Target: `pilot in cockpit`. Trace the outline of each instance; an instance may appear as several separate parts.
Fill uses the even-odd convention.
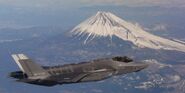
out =
[[[128,63],[133,61],[134,60],[126,56],[120,57],[122,56],[115,56],[117,57],[113,57],[112,60],[117,61]]]

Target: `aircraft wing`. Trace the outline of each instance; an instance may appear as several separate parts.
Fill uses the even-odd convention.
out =
[[[92,81],[97,80],[98,77],[100,79],[110,77],[113,73],[114,71],[113,70],[105,69],[100,69],[98,70],[90,71],[85,74],[82,74],[78,76],[73,79],[74,82],[80,82],[84,80],[87,80]]]

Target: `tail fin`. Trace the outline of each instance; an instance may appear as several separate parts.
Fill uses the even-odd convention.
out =
[[[22,54],[13,54],[12,56],[15,61],[18,65],[21,70],[29,76],[27,77],[38,76],[47,74],[45,70],[40,66],[27,57],[26,55]]]

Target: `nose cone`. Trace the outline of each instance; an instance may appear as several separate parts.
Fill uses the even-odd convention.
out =
[[[137,72],[142,70],[148,67],[148,64],[143,62],[133,62],[131,63],[120,63],[117,70],[116,75],[124,74],[133,72]]]
[[[135,72],[141,71],[143,69],[147,68],[149,65],[147,63],[141,62],[143,63],[137,63],[135,67],[136,69],[135,68],[136,71]]]

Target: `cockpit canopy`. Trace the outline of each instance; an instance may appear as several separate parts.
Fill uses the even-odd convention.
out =
[[[113,57],[112,60],[117,61],[128,63],[133,61],[134,60],[126,56],[120,57],[122,56],[115,56],[117,57]]]

